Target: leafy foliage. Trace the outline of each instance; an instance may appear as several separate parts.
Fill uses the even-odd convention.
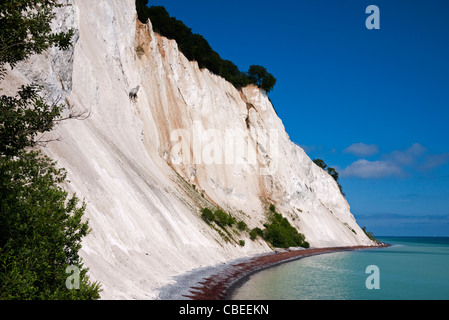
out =
[[[235,218],[234,218],[229,214],[220,209],[217,209],[214,214],[216,223],[223,228],[227,226],[232,226],[236,222]]]
[[[237,222],[237,227],[240,231],[244,231],[248,229],[247,225],[244,221],[241,221]]]
[[[324,170],[326,170],[327,166],[327,165],[323,160],[319,159],[314,159],[313,161],[316,165],[320,167]]]
[[[7,156],[15,156],[26,147],[33,147],[36,143],[35,138],[37,134],[49,131],[54,127],[54,119],[60,115],[62,107],[57,105],[47,105],[39,95],[39,87],[35,85],[28,85],[21,88],[15,97],[6,96],[4,95],[0,96],[0,130],[0,137],[1,141],[0,150],[0,154]]]
[[[136,8],[139,20],[144,23],[149,19],[151,20],[154,30],[167,38],[176,40],[181,51],[190,61],[197,61],[200,68],[206,68],[213,73],[223,77],[230,82],[237,88],[243,87],[251,84],[255,84],[268,92],[272,90],[276,82],[276,80],[273,75],[269,74],[265,68],[260,66],[251,66],[248,73],[241,72],[233,62],[221,58],[219,54],[213,50],[208,42],[203,36],[196,34],[181,21],[171,17],[163,6],[155,6],[147,7],[148,0],[136,0]],[[251,77],[250,72],[252,69],[258,71]]]
[[[328,167],[326,163],[323,160],[319,159],[314,159],[313,162],[318,166],[327,172],[336,182],[342,195],[345,196],[345,195],[342,190],[342,187],[339,182],[339,175],[337,171],[332,167]]]
[[[214,221],[215,219],[215,217],[212,211],[208,208],[203,208],[201,212],[202,212],[202,216],[201,214],[202,219],[208,223],[210,223]]]
[[[213,212],[208,208],[204,208],[201,210],[202,214],[202,216],[201,214],[202,219],[208,223],[210,223],[214,222],[222,228],[224,228],[227,226],[231,226],[235,224],[236,222],[235,218],[233,217],[229,214],[220,209],[215,210],[215,212]]]
[[[275,247],[286,248],[291,247],[300,246],[308,248],[310,246],[306,240],[305,242],[305,237],[303,234],[299,233],[297,229],[291,225],[287,219],[280,214],[273,210],[270,205],[270,212],[269,223],[265,224],[265,229],[263,232],[263,236],[266,241],[270,243]]]
[[[99,284],[90,284],[78,253],[81,247],[81,239],[89,232],[88,223],[81,220],[85,209],[85,203],[81,207],[77,206],[79,200],[74,196],[68,199],[68,194],[57,185],[64,182],[66,177],[64,170],[55,168],[55,163],[48,158],[37,152],[23,152],[14,159],[2,157],[0,166],[0,299],[74,299],[99,298]],[[80,290],[69,290],[66,286],[67,275],[64,270],[70,265],[77,266],[80,270]]]
[[[251,65],[248,71],[248,76],[251,82],[254,83],[263,89],[268,92],[271,91],[274,86],[276,82],[276,80],[272,74],[268,73],[265,67],[257,65]]]
[[[250,238],[251,240],[255,240],[257,237],[258,236],[263,237],[264,233],[263,235],[263,230],[257,227],[250,230],[252,231],[249,232]]]
[[[67,49],[70,45],[73,34],[73,30],[66,32],[52,33],[51,26],[51,22],[55,15],[54,8],[61,7],[57,0],[2,0],[0,4],[0,36],[0,80],[4,76],[5,70],[5,64],[9,64],[12,68],[20,61],[25,59],[31,55],[41,53],[52,46],[56,46],[61,49]]]
[[[363,227],[362,228],[362,229],[366,236],[371,240],[375,242],[380,244],[381,242],[375,238],[373,232],[368,231],[366,230],[366,226],[365,226]]]
[[[65,170],[56,168],[56,164],[40,152],[28,150],[36,144],[36,135],[52,130],[56,120],[60,118],[62,107],[55,104],[49,105],[40,97],[40,86],[32,84],[22,87],[14,97],[4,95],[0,96],[0,299],[99,299],[100,287],[98,283],[90,283],[87,273],[78,254],[81,247],[81,239],[89,233],[88,222],[81,220],[85,210],[85,204],[78,206],[79,199],[75,196],[70,197],[59,185],[67,181]],[[62,6],[54,0],[27,0],[17,1],[5,0],[0,3],[0,82],[4,77],[7,63],[12,68],[20,61],[34,54],[40,53],[54,45],[65,50],[70,44],[73,31],[52,34],[50,24],[54,16],[54,8]],[[67,276],[66,271],[67,266],[78,267],[80,289],[70,290],[66,285]]]
[[[263,230],[257,227],[253,229],[249,230],[250,239],[254,241],[259,236],[275,247],[286,248],[300,246],[307,248],[309,247],[309,243],[305,239],[304,235],[298,232],[298,230],[290,224],[288,220],[280,214],[276,212],[275,206],[272,203],[269,208],[269,222],[264,225],[265,229]],[[221,209],[218,209],[213,212],[208,208],[203,208],[201,211],[201,218],[210,225],[214,223],[222,228],[227,233],[226,227],[232,227],[236,222],[235,218]],[[237,227],[239,231],[248,231],[248,227],[244,221],[237,221]]]

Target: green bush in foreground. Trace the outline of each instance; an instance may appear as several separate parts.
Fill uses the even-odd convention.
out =
[[[47,157],[35,152],[24,153],[13,158],[1,157],[0,168],[0,299],[36,299],[40,300],[47,299],[98,299],[100,288],[98,283],[91,284],[78,254],[81,247],[81,239],[88,234],[89,230],[87,221],[81,221],[85,210],[85,204],[78,206],[78,199],[74,196],[69,198],[67,193],[57,185],[65,180],[65,171],[55,168],[55,164]],[[65,272],[68,266],[76,267],[80,271],[79,278],[79,288],[71,289],[66,286],[67,279],[71,274]]]
[[[78,253],[81,247],[81,239],[89,233],[88,222],[81,220],[85,210],[85,204],[78,206],[79,200],[74,196],[70,197],[59,185],[67,182],[65,170],[56,168],[56,164],[40,152],[30,151],[30,147],[38,145],[38,135],[51,131],[56,121],[61,121],[62,108],[56,104],[47,104],[42,97],[40,85],[32,83],[21,87],[15,96],[0,95],[0,299],[38,300],[49,299],[99,299],[99,284],[90,282]],[[66,6],[55,0],[2,0],[0,7],[0,80],[1,87],[8,65],[11,69],[19,62],[53,47],[66,50],[71,44],[73,30],[56,34],[51,33],[51,24],[55,14],[55,8]]]

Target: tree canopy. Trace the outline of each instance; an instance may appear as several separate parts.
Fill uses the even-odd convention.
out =
[[[139,20],[144,23],[150,18],[154,30],[158,33],[170,39],[174,39],[178,44],[180,51],[191,61],[197,61],[200,68],[206,68],[213,73],[223,77],[230,82],[237,88],[243,87],[253,83],[268,92],[274,88],[276,81],[273,75],[269,74],[265,68],[260,66],[251,66],[248,72],[241,72],[233,62],[221,58],[219,54],[213,50],[209,43],[203,36],[196,34],[180,20],[170,16],[166,9],[162,6],[147,6],[149,0],[136,0],[136,7]],[[249,74],[252,69],[259,72]]]
[[[319,159],[314,159],[313,161],[316,165],[320,167],[324,170],[327,168],[327,165],[323,160]]]
[[[271,91],[274,86],[276,82],[276,80],[272,74],[268,73],[268,72],[265,67],[257,65],[251,65],[249,68],[248,73],[247,73],[249,78],[251,82],[257,85],[263,89],[268,92]]]

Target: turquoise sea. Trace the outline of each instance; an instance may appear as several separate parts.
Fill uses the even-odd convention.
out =
[[[382,241],[391,245],[392,247],[332,253],[303,258],[261,271],[253,275],[233,292],[232,300],[300,300],[304,299],[319,300],[424,300],[428,299],[437,300],[444,300],[449,299],[449,237],[377,237]],[[375,268],[366,270],[370,266],[375,266]]]

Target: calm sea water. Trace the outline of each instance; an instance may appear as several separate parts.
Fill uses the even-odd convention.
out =
[[[235,290],[232,299],[267,300],[296,300],[305,299],[336,300],[341,299],[350,300],[383,299],[387,300],[442,299],[449,299],[449,237],[378,237],[381,241],[391,244],[392,247],[325,254],[304,258],[262,271],[251,276],[242,286]],[[379,289],[368,289],[366,283],[367,277],[371,277],[369,283],[374,283],[378,280]],[[374,265],[378,267],[378,273],[367,272],[367,266]],[[377,279],[371,280],[377,275]]]

